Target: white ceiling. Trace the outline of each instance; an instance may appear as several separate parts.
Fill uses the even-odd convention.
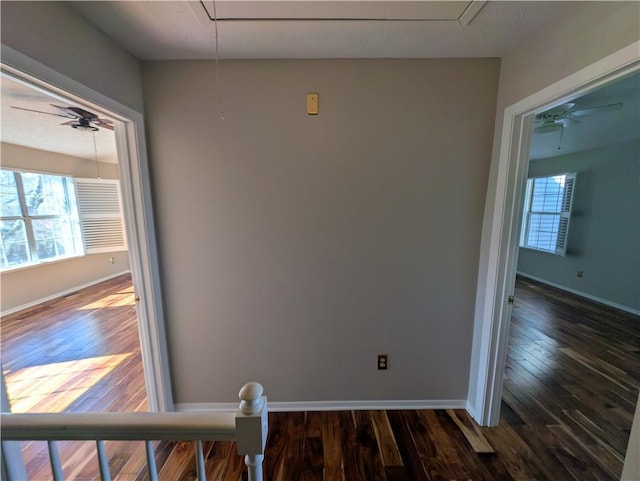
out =
[[[388,58],[499,57],[552,19],[569,13],[575,2],[537,1],[447,1],[443,2],[364,0],[312,0],[274,1],[217,0],[215,4],[219,30],[219,53],[221,58]],[[92,23],[140,60],[215,58],[215,42],[212,0],[196,1],[92,1],[68,2]],[[531,154],[533,159],[550,157],[640,137],[639,81],[637,76],[575,100],[577,109],[618,102],[624,102],[623,109],[583,118],[579,125],[566,130],[559,150],[559,132],[533,136]],[[3,77],[2,82],[2,141],[94,160],[93,141],[90,134],[59,125],[67,119],[9,108],[17,106],[50,112],[56,111],[50,104],[71,105]],[[96,135],[98,159],[109,162],[117,161],[113,132],[102,128]]]
[[[532,160],[557,156],[591,149],[602,146],[616,144],[640,138],[640,74],[636,74],[608,84],[593,92],[572,100],[576,104],[571,110],[578,110],[619,103],[623,104],[621,109],[608,111],[604,109],[589,116],[579,118],[580,123],[564,130],[562,137],[560,131],[550,133],[533,135],[530,156]]]
[[[0,76],[1,104],[1,116],[0,141],[46,151],[59,153],[95,161],[97,152],[98,161],[117,163],[117,156],[114,132],[103,128],[95,133],[96,148],[94,150],[93,135],[89,132],[85,132],[61,124],[70,120],[66,118],[15,109],[13,106],[53,113],[61,112],[50,104],[65,106],[78,106],[63,101],[59,98],[50,96],[44,92],[27,85],[4,76]]]
[[[459,57],[499,57],[553,18],[567,14],[573,2],[541,1],[459,1],[311,0],[273,1],[216,0],[220,58],[436,58]],[[209,59],[215,56],[215,38],[212,0],[196,1],[89,1],[69,2],[86,18],[139,59],[148,60],[175,59]]]

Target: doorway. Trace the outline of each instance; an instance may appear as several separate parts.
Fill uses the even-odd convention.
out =
[[[130,258],[130,268],[134,290],[146,389],[150,411],[173,411],[173,407],[163,315],[159,271],[155,239],[144,135],[144,122],[141,114],[39,63],[20,53],[7,48],[3,50],[2,74],[14,77],[38,90],[103,117],[113,120],[118,162],[118,176],[120,180],[125,224]]]
[[[548,439],[560,436],[580,445],[573,459],[605,471],[605,479],[620,479],[638,393],[638,375],[629,367],[640,364],[640,356],[628,343],[640,337],[640,311],[637,295],[640,290],[640,266],[638,181],[640,173],[640,74],[636,73],[609,83],[593,91],[536,114],[533,132],[524,201],[519,199],[523,209],[514,304],[509,330],[501,418],[533,446],[543,446]],[[564,467],[553,455],[542,469],[557,463],[558,472]],[[547,475],[558,479],[571,476],[566,473]]]
[[[117,149],[112,120],[89,111],[7,74],[2,73],[2,259],[2,367],[8,395],[13,412],[79,412],[85,410],[147,410],[143,402],[133,407],[109,398],[118,395],[114,390],[97,388],[115,383],[110,378],[120,376],[139,388],[138,398],[145,391],[140,348],[140,338],[131,281],[129,253],[126,246],[119,190]],[[109,404],[87,406],[80,401],[88,396],[100,398]],[[126,361],[129,368],[122,371],[117,368]]]
[[[512,297],[516,271],[519,235],[522,218],[522,206],[518,200],[523,199],[529,157],[530,137],[536,113],[565,103],[570,99],[594,90],[607,83],[638,71],[640,67],[640,60],[637,54],[639,44],[635,43],[610,55],[595,63],[506,108],[498,150],[496,195],[490,207],[492,213],[486,239],[489,247],[481,260],[474,338],[474,359],[468,407],[476,420],[483,425],[493,426],[498,424],[501,404],[508,335],[512,309]]]

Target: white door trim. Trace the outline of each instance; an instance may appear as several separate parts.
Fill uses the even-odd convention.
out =
[[[496,195],[493,204],[488,211],[491,224],[488,236],[489,252],[480,262],[477,291],[479,309],[475,317],[474,345],[480,346],[471,368],[471,377],[477,379],[477,386],[471,386],[467,408],[478,423],[487,426],[498,425],[511,311],[508,298],[513,292],[517,263],[518,245],[524,185],[528,168],[531,124],[535,113],[581,95],[615,79],[640,69],[640,41],[634,43],[543,89],[505,109],[498,155]]]
[[[144,119],[142,114],[2,44],[2,70],[56,95],[84,105],[93,111],[113,118],[119,162],[118,166],[122,192],[124,212],[134,289],[140,298],[137,310],[149,411],[174,411],[172,395],[159,272],[159,268],[151,199],[151,194],[144,128]]]

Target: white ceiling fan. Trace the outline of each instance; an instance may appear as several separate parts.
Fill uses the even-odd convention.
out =
[[[605,112],[622,109],[623,103],[616,103],[592,107],[584,109],[575,109],[576,104],[573,102],[568,102],[536,115],[534,132],[540,134],[550,133],[574,126],[582,122],[577,118],[585,117]]]

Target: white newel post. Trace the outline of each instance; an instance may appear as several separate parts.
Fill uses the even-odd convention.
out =
[[[240,391],[239,396],[241,400],[239,408],[236,414],[236,432],[238,455],[245,455],[245,463],[248,469],[248,481],[263,481],[263,464],[268,428],[268,422],[267,397],[262,395],[264,390],[262,385],[256,382],[251,382],[244,385]]]

